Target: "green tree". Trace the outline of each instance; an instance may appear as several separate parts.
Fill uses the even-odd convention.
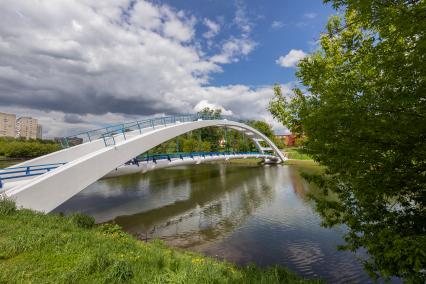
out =
[[[40,156],[56,151],[60,150],[60,145],[52,141],[38,140],[32,140],[18,139],[6,137],[4,138],[0,138],[0,156],[5,156],[11,158],[32,158]]]
[[[217,119],[221,117],[222,110],[220,109],[212,109],[208,107],[206,107],[197,113],[197,114],[201,116],[204,116],[208,118],[213,118]]]
[[[196,152],[198,149],[198,141],[195,139],[191,138],[189,139],[185,139],[184,141],[183,148],[183,152],[189,153],[192,152]]]
[[[220,147],[219,146],[219,142],[222,136],[223,130],[217,127],[207,127],[194,131],[196,137],[198,137],[203,141],[205,141],[209,143],[211,151],[218,151]],[[211,109],[207,107],[197,113],[199,114],[198,115],[204,116],[210,118],[214,118],[216,119],[221,117],[221,109]]]
[[[257,120],[252,120],[247,122],[248,124],[249,125],[256,129],[266,136],[271,139],[274,139],[275,135],[271,125],[263,121]]]
[[[252,150],[250,147],[250,145],[246,139],[246,141],[242,139],[240,141],[239,139],[238,146],[238,150],[236,151],[241,152],[248,152]]]
[[[320,38],[320,49],[300,62],[297,75],[306,89],[295,89],[293,97],[287,98],[282,95],[279,86],[275,86],[275,95],[269,108],[274,117],[290,128],[295,134],[306,136],[303,149],[326,168],[326,174],[321,176],[309,176],[310,180],[320,185],[325,195],[330,191],[338,194],[339,202],[317,197],[317,208],[324,218],[324,225],[347,224],[348,230],[345,236],[346,243],[342,248],[354,251],[364,246],[371,257],[365,261],[366,268],[374,276],[399,276],[410,282],[424,283],[426,279],[426,142],[426,59],[426,12],[425,1],[333,0],[334,8],[345,9],[344,18],[334,16],[329,19],[327,30]]]
[[[207,141],[202,141],[199,146],[198,151],[201,152],[210,152],[211,150],[211,146],[209,142]]]

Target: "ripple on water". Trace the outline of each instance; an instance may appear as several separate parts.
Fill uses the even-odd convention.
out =
[[[330,253],[330,251],[324,252],[320,244],[312,241],[301,241],[287,244],[284,249],[290,263],[299,274],[305,277],[320,277],[331,283],[374,283],[372,281],[364,270],[362,264],[354,260],[353,256],[348,252],[335,251],[334,253]],[[323,267],[329,267],[326,269]]]
[[[314,264],[318,264],[324,260],[324,254],[321,249],[316,243],[307,241],[301,242],[294,242],[287,245],[285,249],[289,259],[296,268],[305,275],[308,276],[317,277],[318,275],[314,272],[313,267]]]

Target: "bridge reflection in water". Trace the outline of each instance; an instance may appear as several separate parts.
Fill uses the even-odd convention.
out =
[[[312,202],[305,196],[308,191],[315,190],[301,178],[297,169],[292,166],[265,166],[219,163],[194,166],[184,166],[154,171],[141,176],[135,175],[100,181],[78,194],[55,210],[68,213],[78,211],[95,216],[98,222],[112,221],[118,224],[130,233],[141,239],[161,238],[171,245],[202,252],[215,257],[224,258],[239,264],[254,262],[261,265],[283,264],[305,277],[321,277],[332,283],[360,282],[365,283],[371,282],[362,267],[353,254],[336,250],[336,245],[343,243],[342,236],[344,228],[326,229],[320,226],[321,218],[315,213]]]

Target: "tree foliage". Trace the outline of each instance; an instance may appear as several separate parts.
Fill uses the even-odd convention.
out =
[[[200,140],[208,142],[210,146],[210,150],[212,151],[216,151],[220,150],[220,147],[219,142],[222,136],[223,136],[223,130],[217,127],[206,127],[193,132],[195,133],[195,134]],[[216,119],[221,117],[221,109],[211,109],[207,107],[204,108],[197,114],[213,118],[217,118]]]
[[[339,196],[339,202],[317,199],[318,210],[323,215],[325,225],[347,224],[348,229],[345,248],[354,251],[364,246],[370,256],[365,266],[373,276],[399,276],[410,282],[424,283],[426,279],[426,214],[425,210],[426,196],[426,49],[426,12],[425,1],[329,0],[336,9],[344,9],[344,17],[334,16],[329,19],[326,32],[320,36],[320,49],[300,62],[297,75],[306,89],[295,89],[294,96],[288,99],[282,95],[279,85],[275,87],[275,95],[270,104],[270,110],[273,116],[285,124],[296,134],[306,136],[304,148],[315,160],[327,167],[326,175],[309,177],[320,186],[326,195],[330,190]]]
[[[199,110],[198,115],[205,116],[209,118],[216,118],[216,119],[221,117],[222,111],[221,109],[212,109],[208,107],[204,107],[200,112]]]
[[[40,140],[26,140],[10,138],[0,138],[0,156],[4,156],[10,158],[32,158],[44,155],[55,151],[60,150],[60,145],[52,141]]]
[[[266,136],[271,139],[274,139],[275,135],[271,125],[264,121],[256,120],[252,120],[246,123],[259,131]]]

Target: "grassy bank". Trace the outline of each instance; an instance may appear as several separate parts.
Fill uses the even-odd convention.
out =
[[[244,159],[243,158],[239,159],[228,159],[230,160],[224,162],[231,164],[250,164],[255,165],[261,163],[262,163],[263,159],[259,158],[248,158]]]
[[[286,164],[290,165],[301,166],[310,166],[314,167],[315,166],[319,166],[319,163],[318,163],[311,159],[307,160],[308,159],[290,159],[286,161]]]
[[[264,270],[251,266],[240,268],[226,262],[222,262],[193,253],[172,249],[157,241],[149,243],[144,243],[135,239],[121,230],[118,226],[110,225],[95,226],[92,217],[80,215],[74,215],[66,217],[51,214],[47,215],[26,210],[16,210],[13,202],[6,200],[0,200],[0,283],[118,283],[122,282],[137,283],[295,283],[318,283],[318,280],[304,280],[285,269],[276,267]]]
[[[0,157],[0,168],[4,168],[9,167],[22,162],[26,160],[25,159],[9,158],[1,156]]]
[[[294,147],[292,148],[286,148],[282,150],[287,156],[289,159],[302,160],[312,160],[312,158],[308,155],[302,152],[299,148]]]

